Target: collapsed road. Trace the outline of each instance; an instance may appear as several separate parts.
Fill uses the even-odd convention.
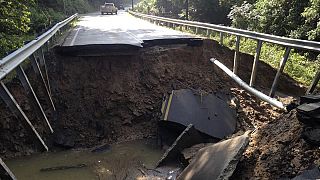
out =
[[[243,90],[220,70],[209,62],[210,57],[217,59],[231,69],[233,64],[234,51],[220,45],[215,41],[202,39],[194,36],[151,24],[134,18],[121,11],[118,16],[104,16],[93,14],[84,16],[61,44],[45,54],[52,97],[57,111],[52,111],[51,103],[47,101],[44,89],[37,84],[37,77],[30,67],[25,69],[55,133],[50,133],[47,125],[33,110],[27,94],[23,90],[20,82],[16,77],[6,84],[48,147],[53,152],[62,152],[68,149],[80,151],[88,149],[92,152],[104,151],[106,157],[93,163],[58,164],[46,165],[35,170],[50,169],[58,171],[55,178],[59,178],[59,173],[69,174],[71,167],[81,167],[77,171],[91,170],[97,179],[154,178],[164,179],[169,178],[188,179],[214,176],[218,178],[245,179],[269,179],[292,178],[310,171],[317,173],[320,156],[319,147],[306,142],[302,137],[304,126],[296,116],[297,111],[284,112],[263,102]],[[13,115],[4,102],[0,101],[1,120],[0,125],[0,156],[6,162],[15,157],[33,154],[42,150],[41,145],[37,144],[21,120]],[[126,151],[125,161],[119,161],[114,169],[108,168],[114,159],[107,155],[115,148],[116,144],[137,139],[158,139],[157,147],[166,151],[163,157],[164,161],[154,161],[153,167],[148,167],[136,157],[132,157],[137,148]],[[279,97],[281,101],[288,104],[304,93],[305,89],[286,74],[282,74],[278,89],[284,96]],[[257,88],[264,90],[271,86],[276,70],[260,61],[256,84]],[[240,53],[239,76],[246,82],[250,81],[250,72],[253,62],[253,56]],[[28,176],[20,172],[18,167],[8,166],[20,180]],[[206,158],[202,168],[197,168],[202,158]],[[1,169],[0,178],[6,178],[5,172]],[[176,117],[190,113],[181,120]],[[219,160],[219,164],[215,164],[215,157]],[[187,141],[192,135],[193,141]],[[251,134],[244,133],[251,129]],[[40,174],[44,177],[50,174]],[[149,154],[144,150],[142,154]],[[173,164],[168,163],[173,159]]]

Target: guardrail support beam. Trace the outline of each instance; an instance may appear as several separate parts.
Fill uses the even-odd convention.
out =
[[[233,72],[234,74],[238,74],[239,58],[240,41],[240,36],[236,36],[236,44],[234,57],[234,61]]]
[[[24,126],[29,126],[31,130],[35,136],[40,142],[46,151],[48,151],[48,148],[45,143],[40,136],[28,118],[12,95],[9,91],[5,85],[1,80],[0,83],[0,95],[1,97],[7,105],[14,115],[16,115],[16,117],[25,121],[21,121],[26,125]]]
[[[258,64],[260,59],[260,55],[262,46],[262,41],[260,40],[257,41],[257,46],[255,55],[253,64],[251,76],[250,80],[250,84],[249,84],[251,87],[254,86],[256,78],[257,68],[258,70]]]
[[[320,70],[319,68],[311,84],[306,93],[307,94],[312,94],[314,91],[320,79]]]
[[[7,166],[1,158],[0,159],[0,164],[2,167],[4,169],[11,179],[12,180],[17,180],[17,179],[12,172]]]
[[[280,66],[278,70],[272,85],[269,95],[270,97],[274,97],[278,83],[280,76],[282,73],[284,69],[286,63],[289,57],[290,52],[291,48],[290,47],[286,47],[284,55],[280,63]]]
[[[220,45],[224,46],[223,45],[223,32],[220,32]]]
[[[48,89],[51,96],[52,96],[51,91],[51,89],[49,79],[48,73],[47,69],[46,62],[44,55],[44,52],[42,48],[38,51],[40,53],[38,54],[40,59],[40,66],[42,66],[44,70],[44,76],[45,74],[44,78],[47,84]]]
[[[17,74],[19,78],[31,101],[39,116],[39,119],[43,118],[43,119],[49,128],[52,134],[53,132],[53,130],[50,123],[47,118],[43,109],[32,87],[21,65],[19,65],[16,69]]]
[[[36,74],[42,82],[41,84],[43,85],[43,89],[44,89],[46,95],[45,95],[48,102],[52,106],[54,111],[56,110],[49,90],[47,84],[41,71],[38,63],[35,56],[33,54],[31,57],[30,55],[30,60],[33,68]]]

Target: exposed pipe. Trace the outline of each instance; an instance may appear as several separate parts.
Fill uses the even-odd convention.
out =
[[[245,82],[242,80],[230,70],[224,65],[217,60],[213,58],[211,58],[210,61],[214,63],[216,65],[221,69],[234,80],[242,87],[246,90],[262,100],[269,103],[270,104],[278,108],[286,110],[284,109],[286,109],[282,103],[283,102],[278,101],[275,99],[270,97],[255,89],[251,87]]]

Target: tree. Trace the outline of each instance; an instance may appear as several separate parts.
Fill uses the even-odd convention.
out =
[[[28,6],[33,4],[33,0],[0,0],[0,55],[1,57],[11,50],[15,49],[23,44],[23,39],[22,35],[29,31],[30,17],[30,12]]]

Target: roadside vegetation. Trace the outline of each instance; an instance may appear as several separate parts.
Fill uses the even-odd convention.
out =
[[[100,0],[0,0],[0,59],[4,57],[16,49],[22,46],[29,41],[33,39],[41,34],[46,31],[56,23],[71,15],[75,13],[83,13],[90,12],[95,10],[98,4],[100,4]]]
[[[241,0],[189,0],[189,20],[219,24],[264,33],[293,38],[316,41],[320,41],[320,0],[308,0],[304,1],[296,0],[291,1],[281,0],[272,1],[264,0],[249,0],[245,1]],[[308,85],[311,83],[312,79],[320,65],[320,57],[318,53],[292,50],[289,60],[285,68],[285,72],[295,79],[303,84]],[[186,0],[141,0],[135,8],[139,12],[168,17],[182,19],[186,19]],[[268,43],[264,43],[260,57],[260,59],[277,68],[284,52],[284,47]],[[242,38],[240,48],[243,53],[255,54],[256,41]],[[234,48],[235,44],[235,36],[226,36],[223,43],[230,48]],[[211,38],[218,38],[217,35],[211,34]]]

